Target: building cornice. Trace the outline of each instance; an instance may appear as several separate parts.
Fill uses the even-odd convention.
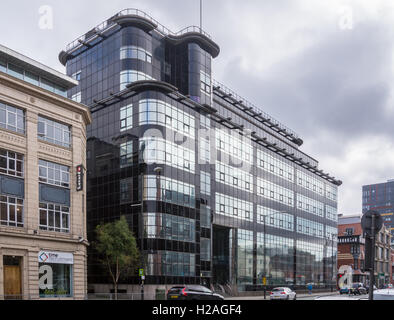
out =
[[[27,94],[46,101],[57,105],[66,109],[77,113],[82,115],[85,125],[89,125],[92,121],[92,117],[89,108],[86,106],[69,99],[48,91],[42,88],[36,86],[24,81],[11,76],[0,71],[0,84],[16,89],[16,90]]]

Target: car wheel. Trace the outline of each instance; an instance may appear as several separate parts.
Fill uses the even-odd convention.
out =
[[[297,299],[295,294],[294,299],[295,302]]]
[[[286,300],[289,300],[289,295],[287,295]]]

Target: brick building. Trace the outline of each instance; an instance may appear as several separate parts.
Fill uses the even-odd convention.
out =
[[[346,216],[340,215],[338,225],[338,271],[341,266],[346,265],[351,266],[353,270],[353,282],[361,282],[368,285],[369,279],[369,272],[364,271],[365,263],[365,239],[363,235],[363,231],[361,225],[361,221],[362,215],[358,215]],[[383,227],[376,237],[375,256],[375,282],[377,287],[380,287],[391,282],[392,280],[392,251],[390,246],[391,242],[391,234],[389,229],[384,226]]]

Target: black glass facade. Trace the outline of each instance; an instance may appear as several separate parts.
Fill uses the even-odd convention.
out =
[[[382,215],[384,221],[384,225],[391,231],[392,241],[391,245],[394,245],[394,184],[394,180],[389,180],[388,182],[363,186],[362,191],[362,197],[363,213],[365,213],[369,210],[374,210],[378,212]]]
[[[302,142],[296,134],[250,104],[222,85],[212,80],[212,61],[219,53],[219,48],[208,35],[190,30],[174,34],[150,19],[128,15],[127,11],[118,14],[84,36],[60,55],[60,60],[67,65],[67,73],[80,78],[79,86],[68,91],[69,97],[78,97],[91,108],[93,123],[88,128],[88,188],[87,203],[89,240],[94,240],[94,231],[97,224],[126,216],[143,252],[146,272],[146,284],[217,284],[235,287],[239,290],[252,290],[262,284],[262,278],[266,276],[268,285],[304,285],[311,282],[327,287],[335,277],[332,272],[336,259],[336,241],[333,237],[337,231],[337,188],[341,183],[318,169],[318,162],[298,149]],[[101,268],[93,249],[90,250],[88,275],[90,283],[110,283],[105,270]],[[126,284],[139,284],[137,276],[121,280]]]

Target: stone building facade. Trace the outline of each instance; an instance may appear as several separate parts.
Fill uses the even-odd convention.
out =
[[[87,271],[86,198],[86,187],[81,191],[77,191],[77,167],[86,169],[86,127],[91,121],[91,115],[87,108],[80,104],[66,98],[65,91],[79,82],[0,45],[0,293],[0,299],[84,299],[87,291]]]

